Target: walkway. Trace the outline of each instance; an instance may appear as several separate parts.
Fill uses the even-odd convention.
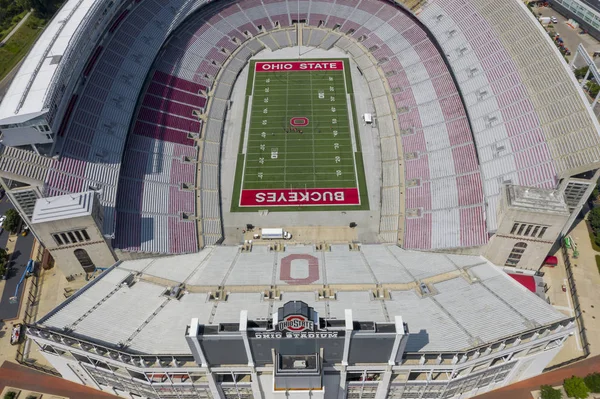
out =
[[[583,377],[592,372],[600,372],[600,356],[595,356],[569,366],[522,381],[475,397],[477,399],[532,399],[531,392],[538,389],[542,385],[548,385],[555,386],[562,385],[564,379],[568,378],[574,375]]]
[[[15,33],[26,21],[32,13],[32,11],[29,11],[22,19],[8,34],[1,42],[0,40],[0,47],[2,47]]]

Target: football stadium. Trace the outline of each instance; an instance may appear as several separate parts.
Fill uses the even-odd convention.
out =
[[[19,68],[0,106],[0,184],[64,278],[90,281],[55,308],[27,326],[27,338],[63,378],[126,398],[468,398],[539,374],[553,361],[571,335],[579,334],[579,325],[570,313],[554,307],[546,299],[539,270],[573,224],[600,177],[600,125],[572,71],[532,13],[517,0],[67,0],[51,20]],[[522,285],[508,273],[532,280],[531,287]]]

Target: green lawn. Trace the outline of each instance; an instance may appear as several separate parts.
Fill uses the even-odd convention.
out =
[[[13,68],[28,52],[39,35],[42,31],[42,21],[33,16],[30,16],[27,21],[23,24],[7,42],[4,46],[0,47],[0,80],[2,80]]]
[[[232,211],[256,211],[251,207],[239,206],[241,190],[260,190],[275,189],[286,190],[335,189],[359,189],[360,204],[346,205],[276,206],[261,206],[261,208],[276,211],[358,209],[368,209],[368,200],[356,120],[353,114],[354,108],[348,61],[344,59],[344,70],[255,72],[255,62],[251,62],[243,122],[236,173]],[[292,118],[307,118],[307,126],[293,126],[290,122]],[[355,137],[351,137],[353,125]],[[246,127],[247,114],[250,119]]]
[[[10,24],[6,25],[5,29],[0,30],[0,41],[18,24],[27,13],[28,11],[25,10],[19,14],[13,17]]]

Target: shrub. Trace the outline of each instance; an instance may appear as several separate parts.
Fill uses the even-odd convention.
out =
[[[600,393],[600,373],[595,372],[597,373],[592,373],[584,377],[584,382],[591,392],[596,393]],[[600,259],[600,255],[596,255],[596,262],[598,266],[599,272],[600,270],[600,265],[599,263]]]
[[[588,220],[593,231],[596,232],[600,231],[600,207],[595,207],[590,211],[588,216]]]
[[[9,392],[4,395],[4,399],[15,399],[16,397],[16,393],[14,392]]]
[[[541,388],[541,399],[562,399],[562,395],[561,391],[553,388],[549,385],[542,385]]]
[[[563,385],[566,393],[569,397],[577,399],[586,399],[589,395],[590,390],[589,389],[582,378],[575,376],[565,380]]]
[[[596,96],[600,90],[600,85],[597,84],[597,83],[590,81],[589,80],[586,84],[587,89],[591,97],[596,97]]]
[[[585,67],[579,68],[574,70],[574,73],[577,79],[583,79],[587,73],[589,68],[588,66],[583,66]]]

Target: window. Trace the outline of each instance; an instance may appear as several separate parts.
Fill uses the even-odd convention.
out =
[[[81,229],[83,230],[78,230],[66,232],[56,233],[52,234],[52,236],[57,245],[59,246],[78,243],[88,241],[90,241],[90,237],[85,229]]]
[[[81,265],[86,271],[91,268],[92,270],[96,268],[92,261],[87,252],[83,249],[75,249],[74,254],[77,259]]]
[[[510,234],[515,235],[536,238],[542,238],[547,229],[546,226],[537,225],[528,223],[515,222],[512,227]]]
[[[527,244],[523,242],[519,242],[517,243],[516,243],[511,252],[505,264],[507,266],[516,266],[519,262],[524,252],[527,247]]]

